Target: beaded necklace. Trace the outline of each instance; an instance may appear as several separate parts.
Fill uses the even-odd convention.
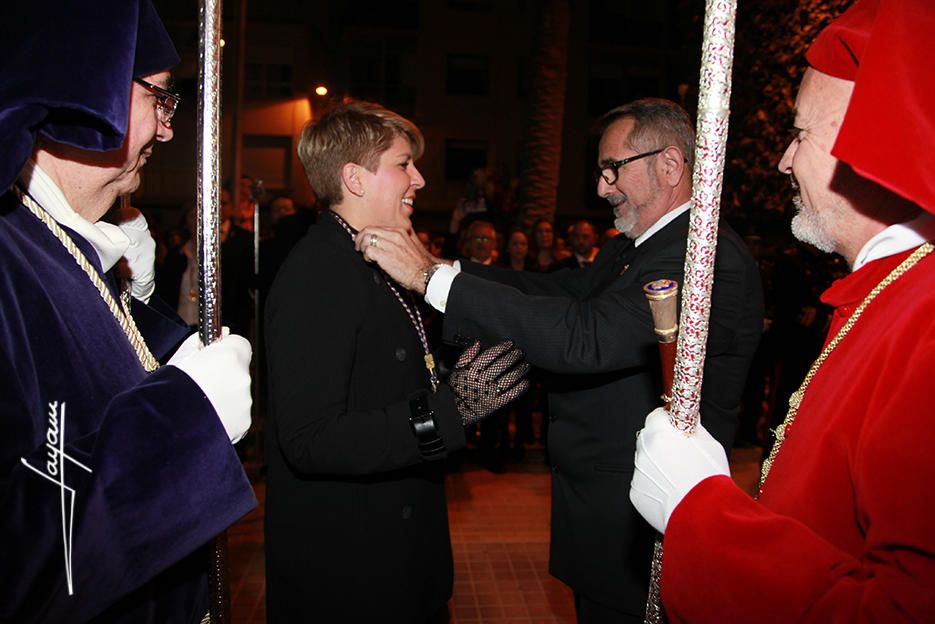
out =
[[[427,337],[421,314],[414,300],[411,305],[406,302],[394,284],[392,278],[383,270],[379,269],[384,281],[407,314],[418,335],[424,354],[424,361],[425,367],[428,372],[432,391],[436,393],[439,382],[433,356],[429,348]],[[327,211],[353,240],[357,232],[339,215],[332,210]],[[407,291],[408,296],[412,299],[412,295]]]
[[[32,214],[44,224],[65,248],[88,277],[120,326],[134,350],[143,368],[148,372],[156,370],[160,365],[148,348],[129,311],[128,298],[121,297],[119,305],[97,271],[84,254],[56,221],[32,198],[14,185],[12,189],[21,203],[29,209]]]
[[[799,389],[790,396],[788,412],[782,424],[775,429],[776,440],[769,455],[763,463],[758,490],[758,497],[762,492],[765,481],[793,422],[809,385],[821,366],[854,326],[865,309],[879,293],[900,277],[935,248],[931,243],[924,243],[876,285],[855,310],[831,341],[827,344],[813,364],[804,379]]]

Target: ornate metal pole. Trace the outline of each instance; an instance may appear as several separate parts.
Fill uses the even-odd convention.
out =
[[[692,204],[690,215],[690,227],[685,264],[685,275],[670,416],[673,425],[687,435],[694,433],[700,418],[700,400],[710,313],[710,298],[713,284],[719,213],[727,139],[736,13],[736,0],[707,0],[706,4],[699,94]],[[653,558],[646,621],[651,623],[664,622],[659,583],[661,572],[663,550],[661,541],[657,540]]]
[[[708,0],[706,6],[700,82],[692,203],[690,214],[690,226],[685,265],[685,274],[671,414],[673,424],[687,434],[692,434],[699,421],[700,399],[710,311],[710,296],[712,290],[720,204],[726,149],[735,27],[736,0]]]
[[[199,0],[199,44],[198,157],[196,200],[198,212],[199,310],[199,331],[202,342],[207,345],[221,337],[220,313],[219,210],[220,184],[219,166],[221,0]],[[223,624],[230,621],[226,532],[222,532],[213,542],[210,572],[210,595],[209,614],[211,623]]]
[[[204,345],[218,340],[221,334],[220,315],[219,211],[220,181],[219,165],[220,87],[220,56],[221,0],[199,0],[200,36],[199,56],[198,143],[198,165],[196,199],[198,210],[199,311],[199,332]]]

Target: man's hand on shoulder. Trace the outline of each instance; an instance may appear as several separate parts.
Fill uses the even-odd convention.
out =
[[[410,229],[370,226],[361,230],[355,237],[355,246],[367,261],[376,263],[393,279],[407,289],[423,295],[426,289],[426,276],[434,265],[448,262],[437,258],[429,253]]]

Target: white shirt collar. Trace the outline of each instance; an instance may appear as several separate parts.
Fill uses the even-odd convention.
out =
[[[575,252],[574,255],[579,264],[581,264],[593,262],[599,250],[597,246],[594,246],[588,256],[583,256]]]
[[[891,225],[868,240],[857,255],[852,271],[855,272],[869,262],[900,253],[916,247],[930,240],[935,240],[935,216],[923,211],[917,218],[907,222]]]
[[[109,271],[125,253],[131,241],[117,226],[106,222],[90,223],[72,208],[61,190],[55,183],[31,158],[21,173],[20,180],[24,185],[28,194],[58,223],[76,232],[88,241],[98,254],[104,272]]]
[[[637,247],[643,243],[673,220],[688,210],[692,204],[690,200],[665,214],[659,219],[634,241],[634,246]]]

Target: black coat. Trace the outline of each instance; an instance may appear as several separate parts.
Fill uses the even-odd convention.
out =
[[[252,232],[231,224],[228,234],[220,246],[222,323],[230,328],[231,333],[246,336],[250,329],[250,322],[254,315],[254,305],[250,290],[254,287],[254,238]]]
[[[274,283],[265,313],[271,407],[267,433],[268,479],[265,522],[268,614],[269,622],[421,622],[444,605],[451,595],[453,568],[445,499],[443,461],[423,462],[408,421],[410,395],[429,387],[422,348],[412,322],[377,270],[358,255],[348,234],[329,216],[323,216],[287,258]],[[437,424],[449,452],[465,447],[465,436],[450,390],[444,385],[431,399]]]
[[[670,278],[682,283],[688,223],[688,213],[681,215],[638,247],[621,235],[606,244],[590,268],[547,274],[531,274],[462,264],[463,272],[454,281],[448,298],[444,334],[451,341],[477,336],[488,342],[509,338],[524,350],[530,363],[556,374],[549,388],[549,451],[553,467],[550,572],[588,599],[640,616],[645,605],[653,532],[628,502],[636,435],[649,411],[660,405],[662,387],[657,343],[642,285],[655,279]],[[745,378],[761,333],[763,306],[761,285],[756,265],[739,236],[723,222],[720,230],[701,411],[704,425],[727,449],[732,445]]]
[[[574,269],[585,268],[579,261],[577,255],[573,254],[555,262],[549,267],[548,271],[553,272],[564,269]]]

